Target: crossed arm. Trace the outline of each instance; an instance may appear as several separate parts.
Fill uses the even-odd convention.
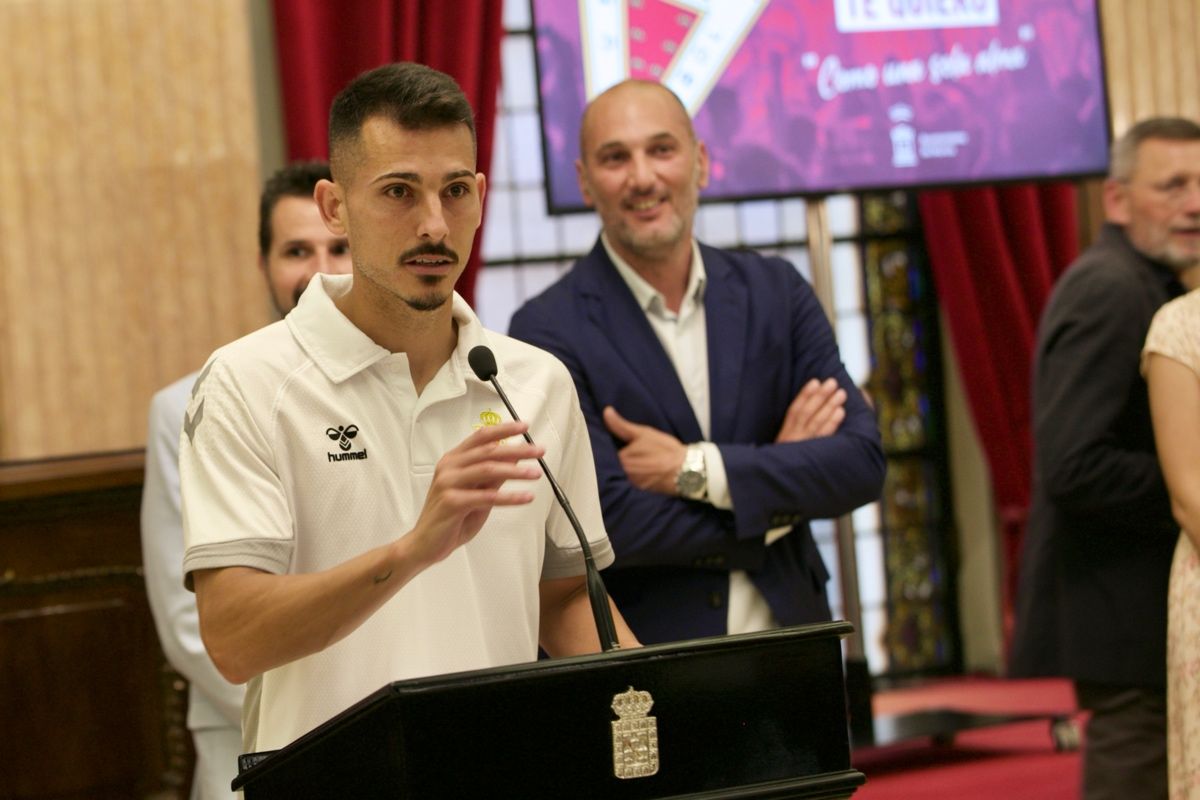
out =
[[[874,415],[849,379],[838,353],[834,335],[815,296],[797,276],[784,282],[790,342],[782,344],[777,331],[753,330],[760,354],[777,345],[791,362],[777,365],[771,379],[786,374],[799,376],[787,406],[780,405],[777,417],[764,380],[745,388],[748,403],[741,411],[745,422],[732,441],[717,441],[734,507],[732,511],[675,497],[674,481],[683,457],[684,445],[661,418],[650,418],[659,406],[643,381],[615,372],[625,360],[621,342],[610,343],[589,318],[565,324],[559,305],[529,303],[514,316],[509,333],[554,353],[571,371],[588,428],[607,528],[622,567],[663,566],[692,567],[719,554],[730,569],[756,569],[762,567],[764,536],[772,529],[810,519],[837,516],[878,497],[884,473],[884,460]],[[621,423],[623,414],[629,414],[640,428]],[[766,415],[779,420],[772,431]]]
[[[674,436],[650,426],[627,421],[612,405],[603,409],[603,420],[609,431],[625,444],[617,453],[621,465],[632,484],[640,489],[671,495],[676,493],[675,479],[682,465],[687,445]],[[805,384],[790,404],[783,423],[775,439],[776,443],[802,441],[835,433],[845,417],[846,393],[832,377],[822,381],[813,378]]]

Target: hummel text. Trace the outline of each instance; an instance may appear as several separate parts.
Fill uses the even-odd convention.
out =
[[[354,460],[363,460],[368,458],[367,451],[365,448],[363,450],[355,452],[347,452],[337,453],[327,452],[328,462],[336,462]]]

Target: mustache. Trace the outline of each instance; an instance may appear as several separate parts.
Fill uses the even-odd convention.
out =
[[[443,243],[428,243],[410,249],[404,252],[400,255],[398,260],[402,263],[421,256],[438,256],[450,259],[452,263],[458,264],[459,260],[458,254]]]

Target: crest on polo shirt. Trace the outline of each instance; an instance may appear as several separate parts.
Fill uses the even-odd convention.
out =
[[[498,413],[490,409],[486,409],[478,414],[477,421],[471,425],[472,431],[477,431],[483,428],[500,425],[505,419]],[[510,444],[518,441],[519,437],[508,437],[501,440],[496,444]]]
[[[502,421],[502,417],[494,411],[488,409],[479,413],[478,418],[480,421],[472,425],[472,430],[478,430],[484,427],[499,425]]]

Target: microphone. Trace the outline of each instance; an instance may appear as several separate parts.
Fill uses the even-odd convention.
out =
[[[543,459],[539,456],[537,460],[558,502],[573,528],[581,546],[585,565],[587,590],[602,650],[606,652],[620,647],[608,600],[608,596],[599,572],[595,566],[588,541],[568,500]],[[468,361],[478,379],[493,386],[514,420],[519,421],[519,417],[496,379],[498,368],[493,352],[486,345],[479,345],[469,350]],[[535,444],[527,431],[523,435],[528,444]]]

